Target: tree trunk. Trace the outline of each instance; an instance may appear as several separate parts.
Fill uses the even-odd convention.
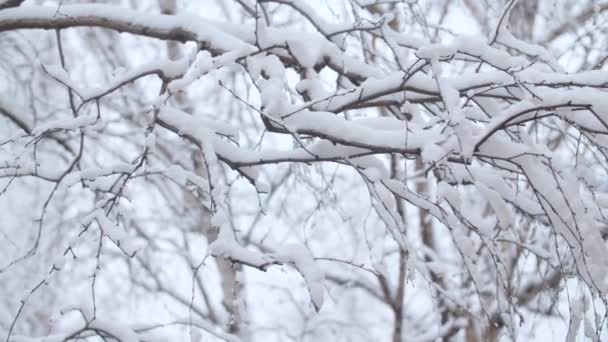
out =
[[[221,281],[223,293],[223,298],[222,303],[229,316],[228,329],[229,333],[239,336],[243,341],[247,341],[246,335],[241,327],[244,320],[244,309],[243,305],[239,305],[239,300],[244,290],[244,286],[237,278],[237,272],[241,271],[242,267],[240,264],[234,264],[226,259],[217,257],[215,259]],[[185,200],[186,204],[192,208],[201,208],[198,210],[198,218],[194,223],[193,231],[200,230],[210,244],[216,241],[219,232],[218,227],[211,225],[211,219],[212,213],[209,209],[205,208],[200,205],[200,200],[187,192]],[[182,54],[179,43],[174,41],[167,41],[167,48],[168,57],[172,60],[177,60],[182,58]],[[199,177],[207,178],[207,173],[204,169],[204,165],[200,160],[200,154],[194,151],[192,157],[194,171]],[[161,12],[168,15],[175,14],[177,10],[176,0],[160,0],[160,4]],[[182,91],[173,95],[175,101],[178,105],[186,103],[186,96]]]

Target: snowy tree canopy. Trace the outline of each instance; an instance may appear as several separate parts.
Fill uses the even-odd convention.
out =
[[[7,341],[117,340],[122,341],[255,341],[260,340],[429,341],[602,340],[608,338],[606,326],[608,290],[608,148],[608,2],[567,0],[497,1],[441,0],[365,1],[244,0],[228,1],[0,1],[0,302],[0,335]]]

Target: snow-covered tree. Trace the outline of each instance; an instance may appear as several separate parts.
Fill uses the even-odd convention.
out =
[[[597,1],[549,0],[515,1],[364,0],[72,1],[0,1],[0,291],[0,333],[6,341],[55,341],[90,340],[147,341],[267,340],[396,341],[602,340],[608,338],[606,326],[608,290],[608,188],[602,180],[608,178],[608,3]]]

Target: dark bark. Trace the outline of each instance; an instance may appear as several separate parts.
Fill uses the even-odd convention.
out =
[[[22,4],[24,0],[8,0],[4,1],[0,0],[0,10],[8,8],[17,7],[21,5],[21,2]]]

